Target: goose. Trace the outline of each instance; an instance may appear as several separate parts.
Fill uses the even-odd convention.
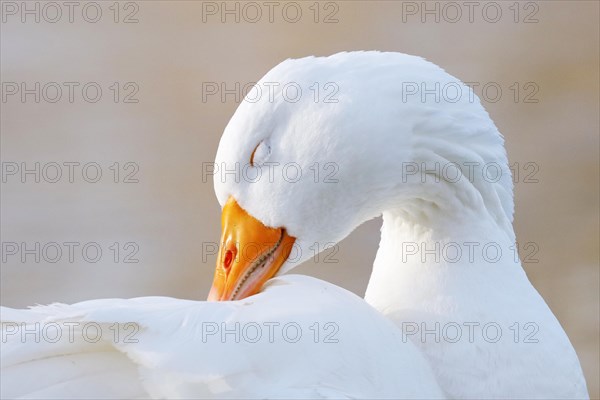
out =
[[[397,53],[369,51],[285,60],[267,73],[239,106],[226,127],[219,144],[213,170],[215,194],[222,207],[221,247],[208,302],[155,298],[97,300],[70,305],[38,306],[28,310],[2,309],[3,350],[2,354],[3,396],[45,397],[51,395],[123,396],[136,397],[279,397],[350,398],[379,397],[412,398],[588,398],[586,384],[576,353],[562,327],[528,279],[520,263],[513,228],[513,186],[502,136],[470,87],[423,58]],[[286,273],[313,255],[313,243],[338,243],[362,223],[383,215],[380,243],[364,300],[328,282]],[[254,328],[273,322],[292,323],[304,333],[298,342],[224,340],[245,335],[219,322]],[[124,335],[131,322],[139,339],[135,344],[114,340],[77,340],[89,326]],[[323,343],[306,333],[321,332],[325,326],[340,334],[336,343]],[[35,334],[39,323],[60,340],[24,341]],[[213,338],[220,328],[220,339],[210,345],[199,339]],[[67,321],[76,340],[67,340]]]

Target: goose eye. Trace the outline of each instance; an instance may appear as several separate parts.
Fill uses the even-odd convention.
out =
[[[271,152],[271,147],[265,141],[261,141],[256,147],[251,154],[250,163],[251,166],[261,166],[268,158]]]

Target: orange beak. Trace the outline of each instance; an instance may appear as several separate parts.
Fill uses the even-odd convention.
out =
[[[240,207],[233,197],[230,197],[223,208],[221,221],[222,227],[221,246],[216,266],[213,284],[208,297],[209,301],[239,300],[258,293],[265,282],[275,275],[288,257],[295,241],[294,237],[288,235],[284,228],[269,228],[253,217]]]

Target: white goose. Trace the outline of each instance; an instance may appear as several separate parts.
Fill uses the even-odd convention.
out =
[[[423,59],[396,53],[357,52],[285,61],[269,72],[257,85],[275,87],[273,95],[250,93],[233,116],[222,137],[216,160],[216,168],[215,189],[223,210],[222,246],[210,299],[238,301],[210,303],[160,298],[91,301],[72,305],[54,305],[26,310],[3,309],[2,397],[59,397],[85,395],[95,397],[335,397],[586,398],[587,390],[577,356],[562,328],[527,278],[514,252],[512,181],[501,136],[473,93],[455,78]],[[381,243],[365,298],[379,313],[348,291],[309,277],[280,276],[310,256],[313,243],[339,242],[361,223],[384,214]],[[254,344],[242,329],[240,342],[215,334],[223,322],[255,329],[271,322],[294,323],[304,332],[296,343],[289,343],[290,334]],[[112,336],[93,344],[81,339],[86,323],[94,323]],[[50,338],[55,329],[64,334],[58,343],[23,341],[45,327]],[[114,339],[114,331],[125,334],[130,321],[136,330],[137,344]],[[336,343],[323,342],[324,326],[337,332]],[[326,99],[322,90],[328,82],[336,93]],[[437,84],[446,96],[426,95]],[[67,337],[66,321],[73,324],[73,344]],[[301,96],[283,92],[291,87],[303,90]]]

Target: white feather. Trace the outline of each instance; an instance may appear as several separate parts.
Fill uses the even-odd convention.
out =
[[[443,397],[427,364],[411,342],[404,340],[394,325],[352,293],[314,278],[291,275],[271,280],[263,292],[245,300],[223,303],[199,302],[165,298],[112,299],[89,301],[72,305],[57,304],[19,312],[3,308],[2,398],[337,398],[439,398]],[[37,343],[33,334],[23,337],[22,321],[27,321],[27,330],[42,332],[47,325],[62,327],[62,340],[53,344],[43,337],[54,339],[55,334],[45,333]],[[96,340],[95,329],[85,337],[82,331],[90,322],[102,326],[102,339],[91,344],[85,338]],[[70,344],[67,321],[74,327],[74,342]],[[125,335],[135,331],[126,327],[130,322],[140,329],[126,340]],[[261,337],[256,341],[256,327],[260,327]],[[119,339],[114,335],[117,327],[121,330]],[[216,325],[220,332],[210,335]],[[15,332],[13,323],[18,323],[19,329]],[[231,333],[222,336],[227,328]]]
[[[91,301],[70,306],[55,305],[26,311],[3,309],[3,342],[2,362],[3,396],[53,396],[73,386],[87,396],[105,395],[167,397],[354,398],[358,397],[433,398],[444,394],[452,398],[587,398],[586,384],[575,351],[554,315],[529,282],[514,251],[513,188],[502,136],[469,87],[437,66],[418,57],[396,53],[356,52],[284,61],[257,83],[279,83],[274,94],[241,103],[222,136],[216,159],[219,171],[233,171],[249,166],[256,173],[268,161],[273,168],[262,172],[262,179],[240,180],[238,174],[215,174],[214,187],[221,205],[232,195],[245,210],[267,226],[284,227],[296,240],[300,256],[286,262],[280,272],[286,272],[313,255],[312,245],[340,241],[362,223],[378,215],[384,214],[381,242],[366,296],[368,303],[335,286],[301,276],[280,277],[270,282],[263,293],[241,301],[219,304],[160,298]],[[93,345],[84,341],[49,343],[22,343],[10,321],[98,323],[105,327],[133,322],[139,326],[138,344],[105,340]],[[299,342],[253,343],[225,340],[211,344],[202,342],[202,328],[208,323],[253,324],[296,322],[304,328]],[[505,252],[492,263],[485,256],[463,257],[458,262],[417,258],[405,261],[403,246],[407,242],[430,249],[454,243],[495,243]],[[442,326],[466,327],[468,323],[496,324],[504,331],[499,341],[491,342],[481,334],[455,342],[406,333],[407,325],[442,331]],[[407,96],[407,84],[429,89],[450,84],[464,91],[458,101],[438,101],[435,96]],[[438,172],[406,174],[408,165],[429,171],[440,163],[456,163],[465,179],[452,183]],[[329,321],[339,328],[339,343],[315,343],[310,328],[317,321],[322,329]],[[300,86],[304,94],[297,102],[286,101],[281,89],[290,82]],[[317,101],[310,90],[316,86],[336,89],[333,102]],[[334,181],[315,180],[314,168],[334,167]],[[502,176],[493,181],[483,178],[484,167],[496,163]],[[303,173],[299,180],[286,179],[286,166],[293,162]],[[527,343],[523,339],[528,322],[537,330],[537,342]],[[249,165],[255,148],[256,165]],[[512,326],[522,335],[516,341]],[[472,172],[466,163],[477,163]]]

